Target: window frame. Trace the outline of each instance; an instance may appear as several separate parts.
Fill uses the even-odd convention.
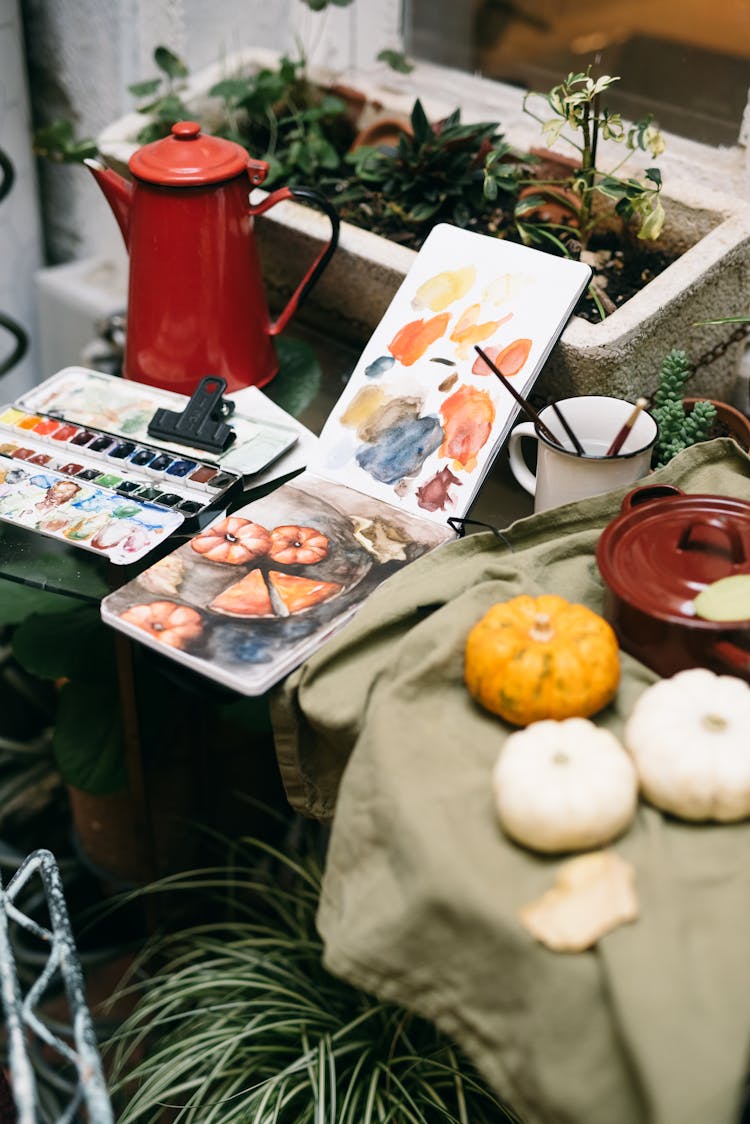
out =
[[[438,119],[460,106],[464,121],[497,120],[511,144],[525,148],[542,145],[539,126],[521,110],[521,91],[502,82],[427,62],[416,62],[409,75],[401,75],[375,60],[382,49],[403,50],[403,20],[408,0],[378,0],[377,4],[356,1],[345,8],[333,7],[326,10],[311,60],[340,74],[342,80],[352,85],[360,85],[368,92],[379,86],[393,107],[405,112],[419,96],[431,117]],[[668,197],[670,180],[720,194],[747,199],[750,194],[750,91],[736,144],[712,146],[664,131],[666,150],[658,159]],[[297,31],[302,32],[310,13],[308,9]],[[559,151],[571,153],[573,149],[560,144]],[[296,0],[298,10],[305,7],[300,0]]]

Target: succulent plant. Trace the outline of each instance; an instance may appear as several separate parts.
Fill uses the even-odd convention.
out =
[[[691,371],[689,359],[683,350],[673,349],[665,358],[660,369],[658,389],[653,397],[651,412],[660,430],[655,448],[653,463],[654,467],[661,467],[685,448],[706,439],[718,412],[710,401],[698,401],[689,412],[685,409],[684,398],[685,385]]]

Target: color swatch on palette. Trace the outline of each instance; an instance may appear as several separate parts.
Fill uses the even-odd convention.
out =
[[[63,420],[32,413],[11,404],[0,411],[0,518],[108,555],[116,563],[134,562],[184,522],[195,529],[201,526],[225,505],[230,493],[238,484],[240,477],[211,464]]]
[[[81,472],[75,477],[67,476],[48,467],[34,464],[30,458],[17,457],[9,450],[13,446],[7,442],[0,444],[0,519],[108,556],[113,563],[122,564],[136,561],[160,543],[183,523],[184,516],[155,503],[135,502],[127,496],[100,485],[97,480]]]
[[[64,369],[22,396],[16,406],[30,416],[43,415],[42,425],[46,426],[52,418],[92,431],[121,438],[121,445],[152,445],[157,442],[148,435],[148,426],[157,410],[165,409],[179,414],[189,402],[185,396],[78,367]],[[236,409],[231,418],[234,440],[224,452],[207,454],[182,442],[157,439],[161,450],[172,454],[173,458],[211,463],[237,476],[248,478],[261,471],[295,444],[298,436],[294,428],[270,421],[255,419]],[[30,422],[33,432],[40,435],[41,431]]]

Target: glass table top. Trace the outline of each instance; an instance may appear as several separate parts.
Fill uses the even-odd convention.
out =
[[[175,549],[189,534],[174,533],[160,548],[151,551],[138,562],[128,566],[114,565],[101,556],[35,532],[0,522],[0,576],[34,588],[97,604],[107,593],[129,581],[161,557]],[[279,345],[281,368],[278,375],[264,390],[270,398],[315,433],[319,433],[330,411],[342,392],[358,359],[361,348],[334,340],[298,324]],[[484,483],[470,514],[471,518],[502,527],[532,512],[533,500],[512,479],[505,455],[501,453]],[[251,490],[237,496],[231,505],[234,510],[260,493]]]

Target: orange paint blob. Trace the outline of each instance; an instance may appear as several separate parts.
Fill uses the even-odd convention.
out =
[[[410,366],[422,356],[430,345],[443,335],[450,319],[450,313],[444,312],[428,320],[420,319],[406,324],[398,331],[387,348],[395,358],[405,366]]]
[[[488,392],[463,384],[457,391],[444,401],[440,408],[445,436],[438,455],[453,458],[454,466],[468,472],[473,471],[477,463],[477,455],[490,436],[495,416],[495,409]]]
[[[497,354],[497,357],[491,357],[498,368],[507,378],[520,372],[527,360],[532,344],[532,340],[527,338],[521,338],[514,341]]]
[[[528,357],[532,344],[532,340],[521,338],[504,347],[493,346],[484,349],[488,359],[507,377],[517,374],[523,367]],[[479,355],[472,366],[472,374],[483,376],[494,373]]]

